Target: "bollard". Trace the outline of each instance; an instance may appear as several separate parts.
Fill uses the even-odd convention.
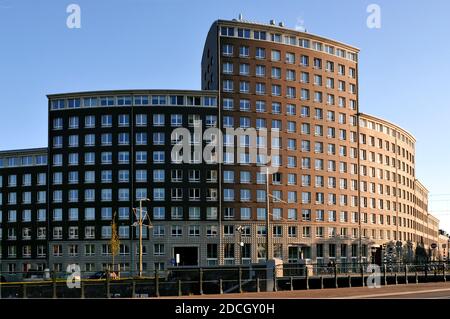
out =
[[[238,279],[239,293],[242,293],[243,292],[242,287],[242,269],[240,266],[238,269]]]
[[[416,284],[420,284],[419,283],[418,273],[416,269],[415,274],[415,278]]]
[[[277,268],[276,264],[273,271],[273,285],[274,283],[273,290],[275,292],[277,292],[278,288],[277,287],[277,273],[276,266]]]
[[[409,265],[405,264],[405,284],[407,285],[409,284],[408,279],[408,266]]]
[[[110,289],[110,273],[108,269],[106,272],[106,296],[107,298],[111,298]]]
[[[258,275],[256,279],[257,292],[259,293],[260,291],[260,279]]]
[[[155,269],[155,295],[156,297],[160,297],[159,284],[159,274],[157,269]]]
[[[362,264],[360,268],[361,274],[361,286],[363,287],[365,286],[364,277],[364,269]]]
[[[306,290],[309,290],[309,279],[308,270],[305,266],[305,274],[306,286]]]
[[[398,275],[399,274],[395,273],[395,285],[398,285]]]
[[[200,295],[203,295],[203,270],[201,267],[199,270],[199,291]]]
[[[324,283],[323,276],[320,276],[320,283],[321,289],[324,289]]]
[[[351,275],[348,275],[348,287],[351,288],[352,286],[351,279]]]
[[[178,296],[182,296],[182,285],[181,280],[178,280]]]
[[[384,286],[387,286],[387,266],[385,265],[383,265],[383,272],[384,282]]]
[[[335,288],[338,288],[338,283],[337,270],[337,266],[338,265],[334,264],[334,274]]]
[[[85,299],[85,290],[84,283],[81,279],[80,281],[81,297],[79,298],[84,299]]]
[[[56,273],[54,270],[52,273],[52,282],[53,294],[52,298],[55,299],[57,299],[57,288]]]
[[[428,282],[428,267],[426,264],[425,269],[425,282]]]
[[[27,285],[25,284],[23,284],[23,299],[27,299],[28,298],[27,295]]]
[[[293,291],[294,289],[293,282],[293,278],[291,275],[290,280],[290,290]]]
[[[445,264],[442,265],[443,269],[443,281],[446,282],[446,273]]]
[[[221,279],[223,278],[219,279],[219,288],[220,294],[223,294],[224,293],[223,288],[223,279]]]
[[[132,298],[136,298],[136,282],[134,278],[132,280]]]

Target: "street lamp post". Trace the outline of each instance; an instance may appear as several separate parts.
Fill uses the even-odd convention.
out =
[[[137,224],[136,223],[132,226],[139,226],[139,277],[142,277],[143,273],[143,220],[144,220],[142,212],[143,212],[142,203],[144,201],[150,201],[150,199],[146,198],[144,199],[140,199],[139,201],[140,205],[139,212],[139,218]],[[147,213],[147,218],[148,216],[148,211]],[[150,227],[150,226],[151,225],[147,226]]]
[[[266,167],[266,251],[266,261],[272,260],[270,252],[270,237],[271,233],[270,230],[270,204],[269,177],[269,169],[270,168]]]
[[[242,264],[243,257],[243,253],[244,241],[243,243],[242,238],[243,230],[244,232],[243,226],[240,225],[236,227],[236,231],[237,230],[239,234],[239,238],[240,254],[240,264]]]

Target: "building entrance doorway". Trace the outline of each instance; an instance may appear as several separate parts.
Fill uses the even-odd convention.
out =
[[[198,266],[198,247],[174,247],[174,255],[173,257],[176,261],[177,254],[179,254],[179,262],[178,266]]]

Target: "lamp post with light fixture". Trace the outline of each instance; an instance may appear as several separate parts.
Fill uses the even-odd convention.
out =
[[[142,202],[145,201],[150,201],[150,199],[146,198],[145,199],[141,199],[139,200],[139,204],[140,204],[138,221],[133,224],[132,226],[137,227],[139,227],[139,277],[142,277],[143,273],[143,228],[144,222],[143,213]],[[149,225],[145,225],[149,228],[150,228],[152,227],[149,216],[147,211],[146,216],[147,219],[148,217],[149,221]]]

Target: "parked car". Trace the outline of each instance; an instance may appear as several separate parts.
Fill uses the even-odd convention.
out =
[[[38,281],[51,280],[50,275],[48,271],[41,271],[34,269],[29,269],[23,276],[23,281],[27,282],[28,281]]]
[[[96,273],[88,277],[88,279],[106,279],[107,275],[108,274],[104,271],[99,271],[101,272],[96,272]],[[111,272],[110,274],[110,278],[111,280],[115,280],[119,278],[119,277],[116,272]]]
[[[88,277],[88,279],[106,279],[106,272],[102,271],[98,272],[96,272],[96,273]]]

